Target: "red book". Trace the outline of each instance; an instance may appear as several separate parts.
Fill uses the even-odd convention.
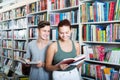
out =
[[[57,64],[55,65],[66,64],[73,65],[77,65],[83,62],[84,61],[86,56],[84,55],[80,55],[74,58],[68,58],[64,59],[60,62]]]
[[[116,2],[112,1],[111,3],[110,1],[110,6],[109,10],[108,19],[109,21],[113,20],[114,16],[115,6]]]
[[[59,25],[58,24],[60,21],[60,15],[61,14],[57,13],[55,15],[55,25]]]
[[[97,80],[102,80],[101,67],[100,65],[96,65],[96,70]]]
[[[51,0],[51,3],[54,3],[55,1],[56,0]]]

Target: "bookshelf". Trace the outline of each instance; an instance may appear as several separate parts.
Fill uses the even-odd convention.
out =
[[[52,33],[51,38],[52,41],[56,41],[58,38],[58,33],[56,28],[59,22],[60,21],[64,19],[68,19],[71,23],[73,28],[72,29],[72,34],[70,35],[72,35],[71,39],[75,41],[79,41],[79,35],[76,33],[79,33],[79,29],[78,31],[79,27],[79,16],[78,18],[79,14],[79,0],[64,0],[66,1],[58,0],[51,0],[51,7],[49,17],[50,15],[50,23],[52,28],[51,33]]]
[[[17,60],[22,57],[23,57],[26,52],[27,45],[29,41],[37,39],[37,30],[36,32],[37,25],[39,20],[45,20],[50,21],[51,27],[51,33],[50,40],[55,41],[58,39],[58,33],[56,28],[59,21],[64,19],[68,19],[71,23],[73,28],[72,29],[72,35],[71,39],[80,43],[81,51],[82,54],[86,54],[87,56],[85,63],[83,65],[82,70],[82,74],[83,78],[88,79],[96,80],[98,79],[105,80],[98,77],[101,76],[105,76],[103,75],[99,75],[97,74],[101,72],[98,70],[103,70],[107,68],[115,69],[116,73],[120,72],[119,67],[120,65],[118,60],[110,60],[110,62],[108,57],[106,62],[104,59],[109,53],[115,56],[112,52],[114,52],[119,53],[120,49],[119,43],[120,35],[119,37],[120,31],[120,27],[119,29],[120,23],[120,18],[119,14],[120,6],[117,4],[120,3],[120,0],[110,0],[100,1],[98,2],[94,0],[25,0],[22,2],[20,2],[13,5],[7,8],[4,8],[0,10],[0,50],[1,48],[0,57],[2,67],[1,71],[5,73],[6,73],[5,79],[9,72],[10,69],[13,74],[12,77],[15,78],[17,73],[17,77],[19,77],[23,76],[22,72],[22,64]],[[110,5],[109,7],[108,5],[112,2],[113,2],[114,12],[109,12]],[[96,52],[96,54],[94,54],[96,49],[101,49],[102,53],[104,53],[99,56],[99,52]],[[92,73],[86,74],[88,73],[86,72],[94,72]],[[103,6],[103,5],[107,5],[108,6]],[[91,70],[92,71],[87,71],[87,70]],[[112,14],[112,16],[109,15]]]
[[[8,8],[4,8],[0,10],[0,40],[1,44],[0,45],[1,51],[0,56],[2,67],[2,71],[5,76],[3,76],[4,79],[8,79],[12,80],[19,79],[19,76],[21,80],[23,76],[26,80],[27,79],[27,75],[24,75],[22,72],[22,65],[19,61],[20,58],[23,57],[26,52],[26,50],[28,42],[37,38],[37,34],[35,30],[36,30],[37,26],[39,20],[48,20],[48,13],[49,11],[47,5],[48,4],[47,0],[25,0],[25,1],[18,3],[17,3],[13,5]],[[12,71],[13,74],[9,77],[9,73],[10,75]],[[32,37],[31,35],[32,33]]]
[[[100,80],[105,80],[106,78],[105,74],[106,75],[109,75],[108,79],[112,79],[112,78],[112,77],[116,75],[116,77],[114,77],[113,80],[115,79],[115,78],[119,80],[120,79],[119,72],[120,70],[119,65],[120,67],[119,58],[119,48],[120,50],[119,41],[119,31],[118,27],[120,24],[120,17],[118,11],[119,13],[119,4],[120,0],[107,0],[103,1],[87,0],[80,0],[80,27],[82,30],[81,34],[82,32],[81,39],[82,37],[81,44],[83,54],[86,54],[87,56],[85,63],[83,64],[82,71],[83,78],[87,79]],[[106,70],[108,70],[109,74],[106,73]],[[112,72],[110,72],[110,70],[115,70]]]

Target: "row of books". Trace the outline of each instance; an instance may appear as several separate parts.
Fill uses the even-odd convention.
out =
[[[12,19],[22,17],[26,15],[26,9],[25,11],[26,7],[24,6],[20,7],[9,11],[3,12],[1,15],[1,21],[9,20]]]
[[[40,0],[38,3],[38,11],[47,10],[48,4],[47,6],[48,1],[46,0]]]
[[[41,13],[43,14],[33,15],[29,16],[28,19],[28,25],[37,25],[39,21],[45,20],[46,22],[47,20],[47,13]]]
[[[28,14],[36,12],[43,10],[46,10],[47,8],[47,0],[40,0],[40,1],[29,4],[28,4],[25,6],[20,7],[9,11],[4,12],[0,14],[0,21],[3,21],[12,19],[26,16],[26,14]]]
[[[14,49],[22,50],[26,50],[27,43],[25,42],[27,41],[14,41]]]
[[[13,20],[15,21],[9,20],[11,21],[5,21],[0,24],[0,29],[3,30],[13,29],[17,29],[26,28],[27,26],[26,22],[27,24],[26,18],[21,18],[23,19]]]
[[[82,27],[83,31],[82,30],[83,34],[82,37],[83,35],[83,40],[86,41],[93,41],[108,42],[114,42],[119,39],[120,39],[120,24],[116,24],[118,23],[114,24],[102,25],[83,25],[83,29]]]
[[[27,37],[26,32],[27,34],[26,29],[22,29],[24,30],[15,30],[13,33],[13,38],[16,39],[27,39]]]
[[[38,37],[37,28],[30,28],[29,31],[29,38],[35,38],[36,39]]]
[[[24,6],[17,8],[12,11],[14,12],[10,12],[13,14],[11,15],[10,13],[10,16],[13,16],[9,19],[16,18],[18,18],[26,15],[26,9],[25,11],[26,7],[27,6]],[[4,20],[6,20],[5,18]]]
[[[47,0],[41,0],[39,1],[37,2],[39,3],[35,2],[27,5],[26,4],[27,14],[36,12],[46,10],[47,8]]]
[[[120,54],[120,48],[114,47],[113,48],[111,47],[112,48],[100,45],[96,45],[94,46],[83,46],[83,53],[87,55],[87,59],[90,60],[100,61],[105,62],[116,64],[120,64],[120,57],[119,52]]]
[[[71,40],[76,41],[80,40],[79,39],[79,32],[78,28],[72,28],[71,39]]]
[[[107,67],[105,66],[92,64],[86,63],[85,62],[82,66],[82,75],[87,76],[88,76],[95,79],[96,80],[119,80],[119,76],[120,78],[119,74],[119,70],[115,69],[111,67]]]
[[[51,10],[58,9],[66,8],[67,7],[77,6],[79,2],[79,0],[51,0]]]
[[[50,24],[53,25],[57,25],[59,22],[60,21],[64,19],[68,19],[71,23],[71,24],[78,23],[78,10],[73,10],[75,11],[64,12],[60,13],[62,12],[58,13],[51,13],[50,16]]]
[[[26,39],[27,38],[26,31],[27,30],[15,30],[13,34],[12,33],[11,29],[9,32],[9,30],[7,31],[3,31],[1,35],[2,35],[3,39],[13,39],[11,38],[18,39]]]
[[[37,2],[36,2],[29,4],[25,7],[27,7],[27,13],[32,13],[37,12]]]
[[[42,10],[40,9],[44,10],[46,9],[47,5],[46,7],[47,3],[46,1],[48,0],[40,0],[38,3],[40,4],[38,5],[37,6],[37,2],[31,3],[32,4],[28,4],[25,6],[21,6],[23,7],[16,8],[12,10],[4,12],[0,14],[0,21],[3,21],[12,19],[26,16],[26,14],[33,13],[33,12],[37,12],[37,9]],[[45,9],[44,9],[44,8],[45,8]]]
[[[2,45],[2,47],[7,48],[12,48],[12,40],[3,40]]]
[[[3,20],[7,20],[11,19],[12,15],[11,13],[12,13],[11,9],[10,11],[5,12],[1,14],[1,19]]]
[[[14,20],[12,24],[13,28],[12,26],[12,29],[17,29],[26,28],[27,26],[27,20],[26,22],[27,18],[22,18],[20,19]]]
[[[2,55],[9,58],[13,58],[12,50],[3,49],[3,51]]]
[[[2,34],[3,39],[8,39],[6,38],[10,39],[11,38],[12,39],[13,38],[12,33],[12,31],[3,31]]]
[[[12,29],[13,28],[12,25],[13,22],[11,21],[5,21],[7,22],[2,22],[1,25],[1,29],[3,30]]]
[[[18,60],[24,57],[25,53],[25,52],[18,51],[14,51],[13,56],[14,54],[14,59],[17,60]]]
[[[119,1],[120,1],[120,0],[116,0],[118,1],[117,2],[115,1],[101,2],[100,1],[90,2],[83,3],[80,7],[81,8],[80,11],[81,14],[80,15],[81,17],[80,18],[81,20],[79,21],[84,22],[97,22],[104,21],[119,20],[120,19],[119,12],[119,6],[118,6],[120,3]]]
[[[79,33],[78,28],[72,28],[72,31],[70,39],[74,41],[78,41],[79,37]],[[56,29],[51,29],[50,34],[50,40],[54,41],[58,40],[58,30]]]

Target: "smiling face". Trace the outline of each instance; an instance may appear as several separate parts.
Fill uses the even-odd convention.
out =
[[[70,39],[71,31],[70,27],[68,26],[61,26],[63,27],[59,27],[59,38],[64,41],[69,40]]]
[[[48,40],[50,33],[50,26],[48,26],[46,25],[45,27],[38,29],[38,38],[45,40]]]

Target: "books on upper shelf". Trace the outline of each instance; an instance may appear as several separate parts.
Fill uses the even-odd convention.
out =
[[[30,61],[30,62],[26,59],[22,58],[17,60],[24,64],[39,64],[39,61]]]
[[[119,25],[120,27],[120,24],[118,23],[109,23],[111,24],[103,25],[104,24],[100,25],[96,24],[97,25],[91,24],[83,25],[82,32],[83,33],[82,36],[83,40],[86,41],[92,41],[107,42],[116,42],[117,39],[118,41],[120,37],[119,33],[120,34],[119,30],[120,31]]]
[[[86,57],[85,55],[80,55],[78,56],[74,57],[76,58],[68,58],[64,59],[60,62],[57,64],[55,65],[66,64],[73,65],[77,65],[83,62],[84,62],[84,61]]]

